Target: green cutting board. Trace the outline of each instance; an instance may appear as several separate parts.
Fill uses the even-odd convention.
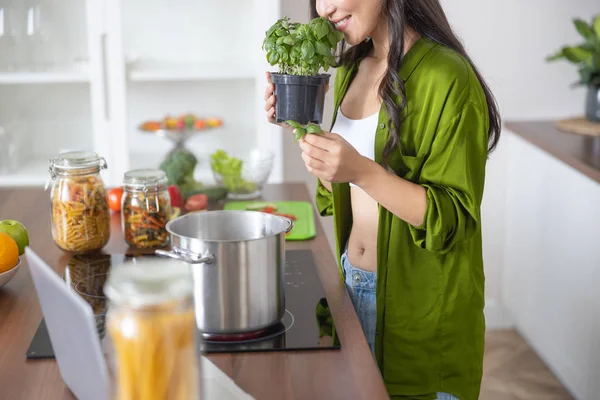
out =
[[[295,241],[313,239],[316,235],[314,212],[312,204],[308,202],[294,201],[281,201],[277,202],[259,201],[233,201],[225,203],[224,208],[226,210],[245,210],[247,205],[253,203],[271,203],[276,205],[277,207],[276,213],[281,213],[290,214],[296,216],[296,220],[293,228],[289,235],[286,236],[286,240]]]

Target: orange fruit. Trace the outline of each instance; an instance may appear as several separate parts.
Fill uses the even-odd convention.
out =
[[[13,238],[7,234],[0,232],[0,273],[6,272],[12,269],[17,265],[19,257],[19,250],[17,244]]]

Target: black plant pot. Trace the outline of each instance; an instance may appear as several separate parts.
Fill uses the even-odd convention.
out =
[[[275,88],[276,104],[275,117],[277,122],[283,122],[288,120],[292,120],[304,125],[310,123],[322,124],[323,116],[325,93],[325,87],[329,84],[330,74],[322,74],[311,76],[286,75],[277,73],[271,73],[271,78]]]
[[[591,121],[600,122],[600,85],[592,85],[588,86],[586,102],[586,118]]]

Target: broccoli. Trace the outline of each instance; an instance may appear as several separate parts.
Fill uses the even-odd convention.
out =
[[[195,167],[197,164],[197,159],[190,151],[179,149],[171,152],[160,165],[160,169],[166,173],[169,185],[173,184],[179,187],[183,197],[185,199],[202,188],[202,184],[194,179],[193,175]]]

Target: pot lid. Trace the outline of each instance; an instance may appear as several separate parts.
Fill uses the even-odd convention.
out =
[[[103,169],[107,168],[106,160],[94,152],[80,151],[72,151],[59,154],[52,159],[50,159],[50,171],[53,176],[56,171],[63,171],[94,168]]]
[[[135,170],[129,171],[124,174],[123,185],[135,189],[142,189],[162,186],[167,184],[168,180],[165,172],[157,169],[139,169]]]

